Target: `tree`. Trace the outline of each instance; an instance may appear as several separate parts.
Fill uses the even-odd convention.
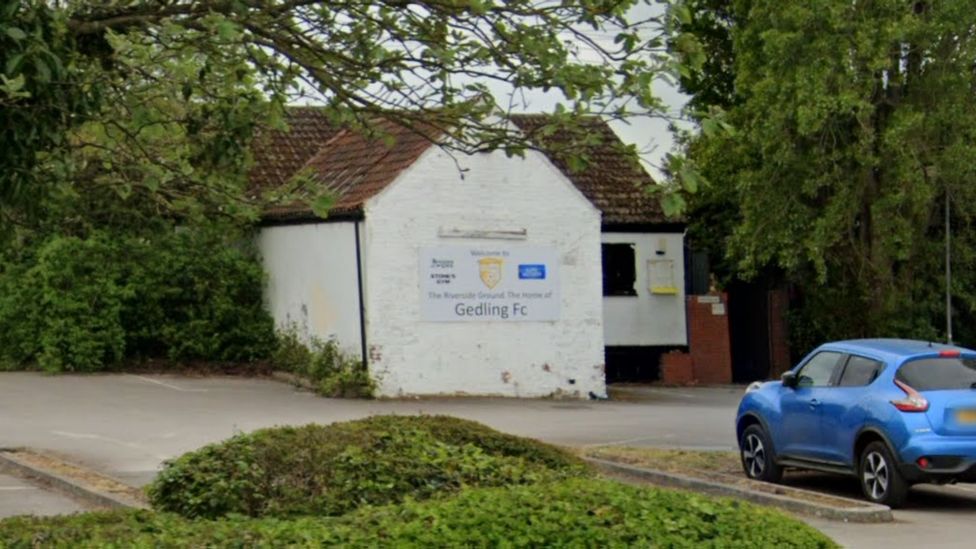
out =
[[[517,152],[529,143],[503,123],[513,97],[492,89],[555,89],[566,99],[551,123],[565,125],[582,112],[624,117],[627,107],[654,110],[659,106],[650,89],[656,74],[672,67],[658,37],[649,37],[626,18],[627,10],[643,0],[570,0],[561,2],[468,0],[145,0],[127,1],[28,0],[5,2],[0,9],[0,215],[17,222],[54,196],[90,199],[135,200],[151,211],[191,210],[231,195],[246,171],[247,139],[258,124],[275,124],[286,101],[311,96],[322,102],[335,124],[370,131],[377,117],[392,118],[405,125],[432,124],[455,138],[455,146],[468,151],[499,148]],[[611,35],[612,41],[593,39],[588,31]]]
[[[976,106],[972,100],[976,82],[976,30],[971,15],[975,1],[833,0],[786,4],[770,0],[737,0],[725,3],[689,1],[685,6],[706,21],[722,17],[732,44],[734,94],[707,86],[695,96],[724,107],[736,133],[717,132],[699,137],[688,150],[714,185],[709,191],[733,202],[736,212],[726,244],[740,274],[749,275],[774,266],[799,285],[806,298],[803,327],[810,338],[897,335],[936,338],[941,333],[943,306],[942,257],[944,200],[951,200],[956,271],[972,272],[973,175],[976,170]],[[952,286],[953,299],[963,319],[973,319],[975,277],[963,275]]]
[[[734,55],[732,45],[731,29],[736,23],[731,0],[684,0],[674,5],[673,10],[683,14],[674,18],[676,25],[673,37],[673,46],[678,47],[681,41],[689,42],[677,51],[699,51],[702,59],[697,70],[684,71],[679,81],[681,89],[690,96],[688,111],[693,119],[702,120],[708,111],[717,107],[727,109],[734,104]]]

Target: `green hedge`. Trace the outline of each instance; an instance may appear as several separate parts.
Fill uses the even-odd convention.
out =
[[[779,512],[743,503],[678,492],[638,488],[596,479],[569,479],[557,483],[467,490],[451,498],[381,507],[369,507],[341,517],[288,520],[234,518],[216,521],[188,520],[175,515],[146,512],[117,512],[49,518],[16,518],[0,522],[0,541],[12,548],[46,546],[95,547],[117,546],[134,547],[294,547],[643,547],[734,548],[773,547],[824,548],[837,546],[830,540],[804,523]]]
[[[272,320],[262,306],[263,272],[252,250],[239,244],[241,239],[217,229],[165,230],[151,236],[96,232],[85,238],[58,235],[23,247],[15,254],[0,257],[0,361],[7,369],[37,366],[49,371],[98,371],[113,367],[126,359],[160,358],[176,361],[246,361],[267,358],[276,347]]]
[[[550,479],[588,474],[588,468],[572,454],[541,442],[500,433],[480,424],[449,417],[427,416],[382,416],[325,426],[281,427],[239,435],[221,443],[210,445],[167,463],[148,490],[153,507],[192,518],[214,518],[233,513],[254,516],[339,515],[365,505],[379,505],[399,502],[408,498],[423,499],[458,491],[464,487],[524,484]]]
[[[112,242],[106,238],[81,239],[72,237],[57,237],[49,240],[18,262],[0,265],[0,355],[10,366],[35,362],[48,371],[93,371],[122,360],[125,348],[125,333],[120,320],[125,301],[132,298],[132,292],[121,280],[119,262],[113,259],[116,252]]]

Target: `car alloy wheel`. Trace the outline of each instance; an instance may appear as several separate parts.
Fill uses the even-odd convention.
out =
[[[758,479],[762,477],[766,469],[767,459],[766,449],[762,442],[761,438],[755,433],[748,433],[745,437],[745,445],[742,449],[742,457],[747,473],[749,477]]]
[[[874,441],[867,445],[860,454],[859,471],[859,476],[864,496],[872,502],[887,505],[891,507],[898,507],[903,503],[907,495],[909,485],[902,476],[893,457],[892,453],[884,442]]]
[[[889,470],[888,465],[883,456],[878,452],[870,452],[865,457],[866,461],[863,474],[863,481],[870,498],[876,500],[882,500],[888,490],[889,482]]]
[[[749,478],[775,483],[781,480],[783,472],[782,468],[776,464],[774,451],[766,431],[758,424],[748,425],[740,437],[739,443],[741,460],[744,471]]]

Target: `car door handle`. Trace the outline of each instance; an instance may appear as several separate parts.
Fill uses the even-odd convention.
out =
[[[817,399],[811,399],[809,402],[810,406],[814,408],[818,407],[821,404],[819,400]]]

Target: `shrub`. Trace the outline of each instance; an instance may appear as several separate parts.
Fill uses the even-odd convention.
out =
[[[278,368],[309,380],[318,393],[330,397],[357,398],[372,397],[375,390],[375,384],[363,362],[351,358],[340,350],[336,341],[332,339],[325,341],[313,337],[310,346],[306,346],[299,338],[294,329],[279,332],[277,347],[271,362]]]
[[[35,363],[48,371],[96,371],[112,367],[126,358],[164,358],[173,360],[244,361],[269,357],[274,347],[273,323],[262,304],[263,273],[251,249],[236,246],[233,238],[213,230],[161,231],[150,237],[97,232],[86,238],[57,235],[0,259],[0,362],[6,369]]]
[[[472,422],[442,417],[383,416],[325,426],[313,425],[267,429],[240,435],[221,443],[210,445],[167,463],[149,489],[150,500],[157,510],[176,512],[187,517],[217,517],[233,513],[255,516],[338,515],[364,505],[380,505],[402,501],[406,498],[423,499],[457,491],[466,486],[502,486],[586,474],[587,468],[574,456],[543,443],[500,433]]]
[[[129,282],[133,289],[133,298],[127,302],[123,317],[127,332],[127,349],[131,356],[165,358],[176,361],[249,361],[268,358],[275,348],[274,323],[263,305],[264,274],[253,250],[237,239],[212,229],[197,229],[165,233],[151,240],[143,240],[131,246],[130,277]]]
[[[30,265],[10,265],[0,277],[0,290],[4,296],[0,304],[0,342],[8,362],[34,361],[42,368],[49,371],[95,371],[119,361],[124,354],[125,334],[120,318],[128,290],[118,277],[117,251],[113,242],[103,237],[84,239],[64,236],[50,239],[40,245]]]
[[[469,489],[451,498],[364,509],[341,517],[288,520],[234,518],[217,521],[192,521],[173,515],[134,511],[47,518],[18,517],[0,522],[0,540],[10,547],[60,546],[97,547],[114,544],[160,547],[247,546],[358,547],[474,547],[499,546],[522,547],[773,547],[824,548],[837,546],[818,531],[780,512],[734,501],[656,489],[638,488],[603,480],[571,479],[552,483],[502,488]]]

